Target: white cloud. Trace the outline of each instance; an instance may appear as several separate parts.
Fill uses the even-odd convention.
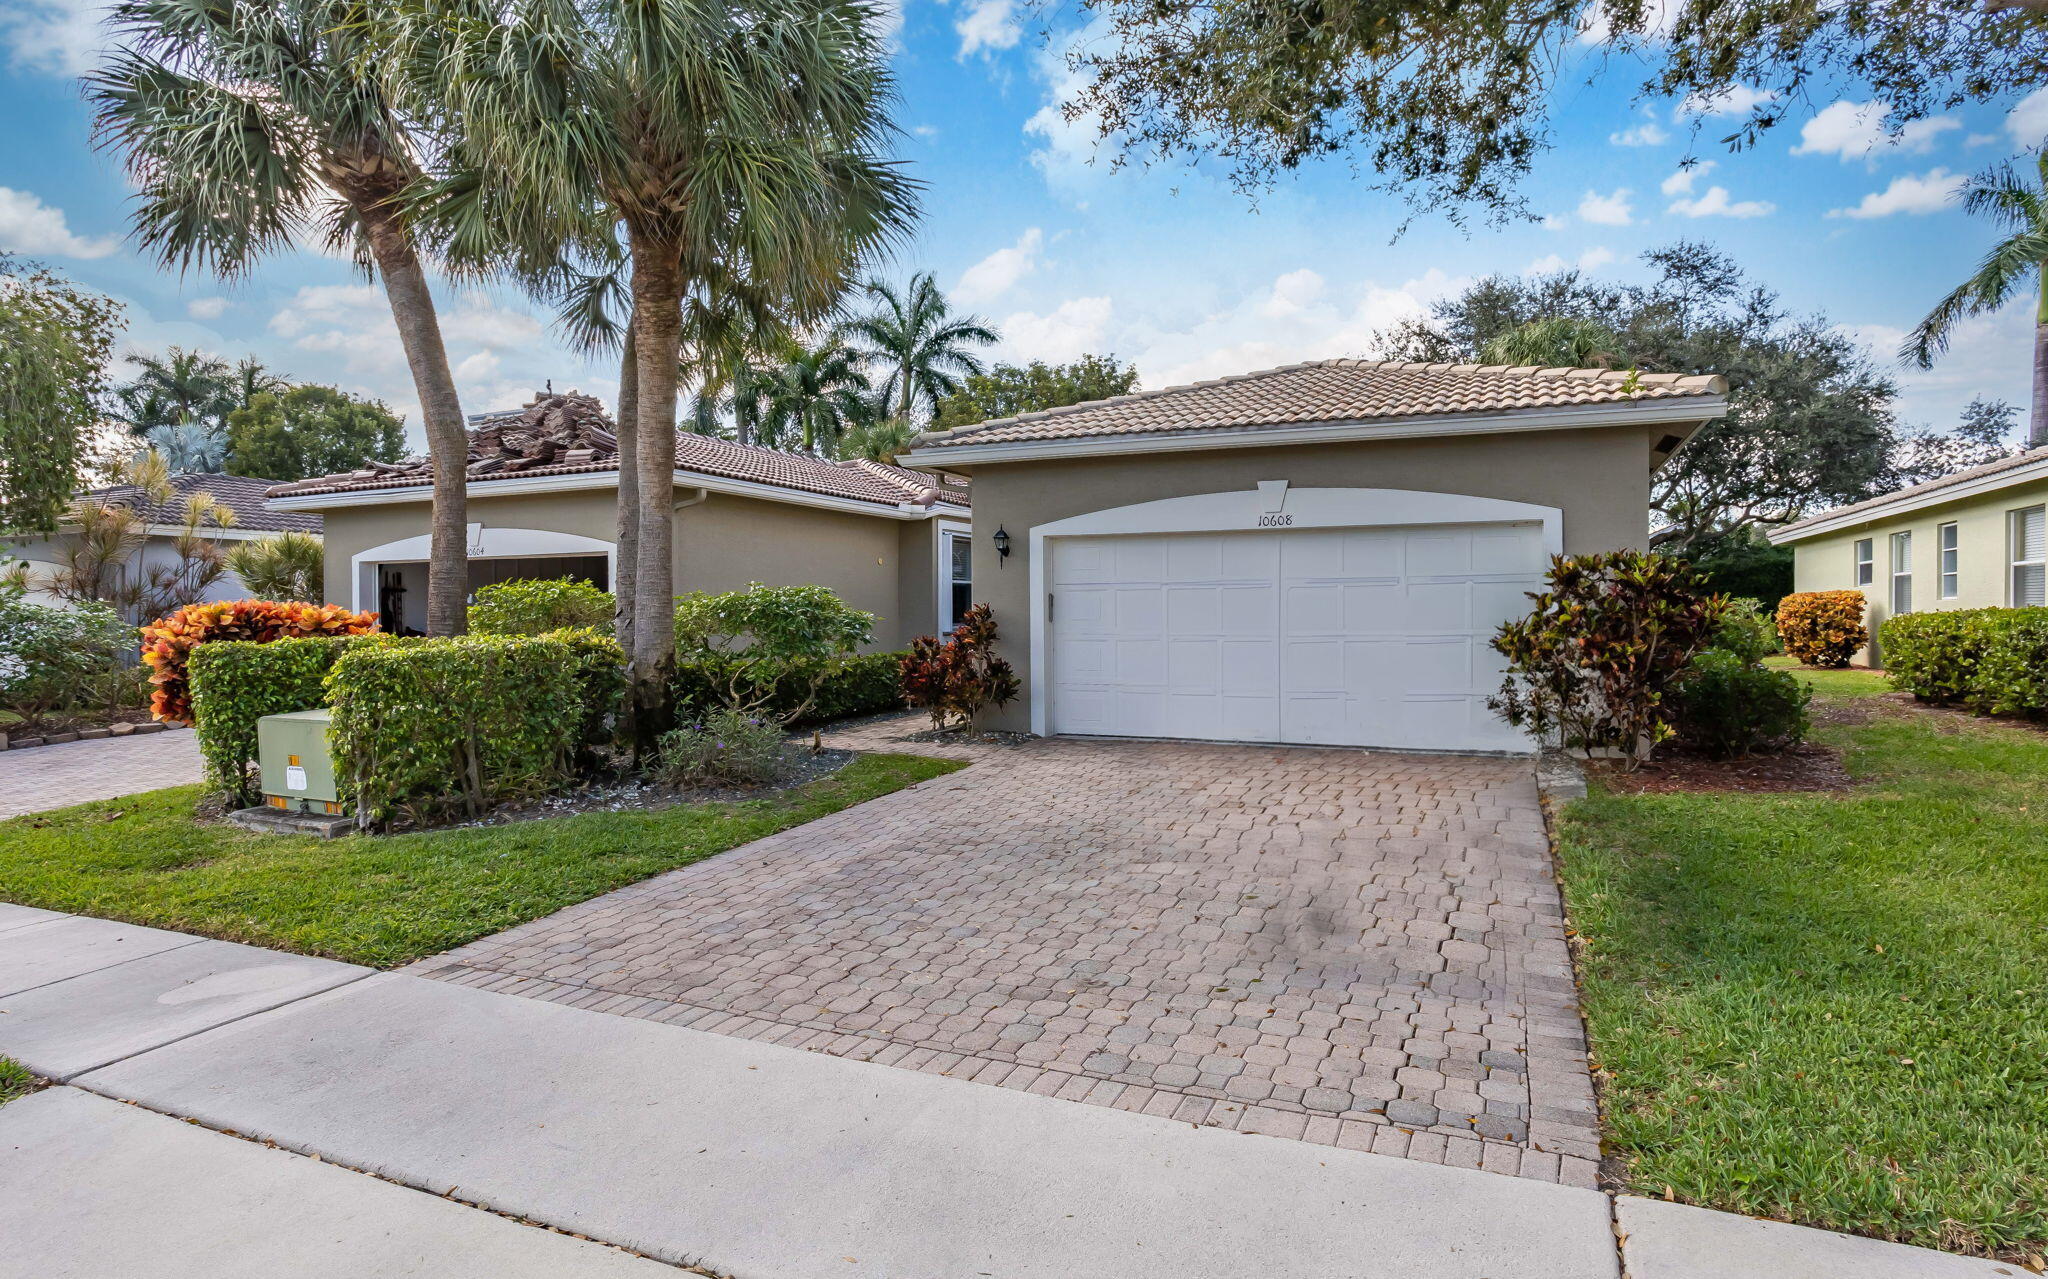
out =
[[[1614,251],[1604,246],[1594,246],[1581,254],[1578,263],[1580,270],[1591,271],[1615,261],[1617,256]]]
[[[1022,25],[1016,13],[1016,0],[968,0],[954,28],[960,37],[958,56],[963,59],[978,52],[1008,49],[1017,45],[1022,35]]]
[[[1639,147],[1660,145],[1670,140],[1670,134],[1653,118],[1647,118],[1628,129],[1610,133],[1609,138],[1610,144],[1623,147]]]
[[[1326,282],[1320,274],[1307,267],[1280,275],[1274,282],[1270,294],[1261,307],[1261,313],[1271,318],[1283,318],[1298,314],[1316,302],[1325,292]]]
[[[1757,107],[1775,101],[1775,93],[1743,85],[1735,85],[1710,95],[1691,95],[1680,102],[1674,110],[1674,117],[1748,115]]]
[[[1036,268],[1044,237],[1039,228],[1033,227],[1026,230],[1014,245],[996,251],[966,269],[952,290],[953,297],[966,305],[979,305],[999,297]]]
[[[1085,353],[1102,351],[1104,338],[1113,312],[1112,300],[1105,296],[1070,298],[1048,314],[1019,311],[1008,316],[999,323],[1005,352],[1025,361],[1036,359],[1051,362],[1070,361]]]
[[[1044,85],[1045,95],[1040,107],[1026,120],[1023,129],[1028,138],[1036,138],[1031,154],[1032,163],[1044,174],[1051,187],[1080,185],[1092,172],[1107,172],[1107,166],[1095,166],[1101,135],[1101,117],[1088,112],[1070,120],[1062,108],[1064,103],[1076,99],[1089,84],[1087,76],[1068,65],[1068,52],[1112,38],[1111,26],[1100,14],[1086,26],[1039,50],[1031,61],[1035,77]]]
[[[190,300],[186,305],[187,314],[196,320],[216,320],[225,313],[230,303],[226,297],[210,296]]]
[[[1582,221],[1599,225],[1624,226],[1632,224],[1632,208],[1627,198],[1631,192],[1626,188],[1619,188],[1605,196],[1589,189],[1576,209]]]
[[[2017,147],[2029,148],[2040,146],[2048,137],[2048,86],[2034,91],[2021,100],[2008,112],[2005,122],[2005,131]]]
[[[52,255],[84,259],[102,258],[114,253],[121,243],[118,236],[82,237],[70,231],[64,210],[44,204],[32,193],[0,186],[0,249],[34,255]]]
[[[1615,252],[1604,246],[1595,246],[1586,250],[1573,262],[1556,253],[1548,254],[1533,261],[1524,270],[1525,275],[1548,275],[1574,267],[1579,270],[1590,272],[1616,260]]]
[[[1802,125],[1800,143],[1791,149],[1793,154],[1833,154],[1845,161],[1870,158],[1881,149],[1922,155],[1932,150],[1942,135],[1962,128],[1960,121],[1944,116],[1914,120],[1900,127],[1895,137],[1886,127],[1890,106],[1878,101],[1859,103],[1835,102]]]
[[[910,132],[920,138],[928,141],[937,137],[939,133],[938,127],[927,124],[919,124],[911,128]]]
[[[1539,224],[1543,230],[1555,232],[1564,230],[1569,224],[1569,216],[1554,214],[1544,216]]]
[[[1966,317],[1956,324],[1949,349],[1931,370],[1895,367],[1897,354],[1906,334],[1905,329],[1883,324],[1842,325],[1841,330],[1867,345],[1880,366],[1889,366],[1900,391],[1895,406],[1901,421],[1911,424],[1930,423],[1943,428],[1955,425],[1964,406],[1977,395],[2004,399],[2025,407],[2029,401],[2034,317],[2031,303],[2011,305],[1991,314]]]
[[[1664,40],[1676,25],[1681,7],[1680,0],[1649,0],[1645,7],[1645,29],[1641,36],[1653,42]],[[1596,1],[1586,11],[1580,22],[1579,41],[1588,45],[1605,43],[1614,37],[1611,20],[1604,6]],[[1639,38],[1631,34],[1630,39]]]
[[[1667,196],[1674,196],[1690,194],[1697,179],[1712,172],[1717,166],[1717,162],[1709,160],[1699,162],[1693,165],[1679,168],[1660,184],[1660,191]]]
[[[1963,175],[1950,173],[1944,168],[1937,168],[1922,176],[1903,175],[1894,179],[1883,191],[1867,193],[1856,207],[1830,210],[1826,216],[1865,219],[1881,218],[1896,214],[1930,214],[1948,206],[1967,180]]]
[[[7,44],[10,63],[16,68],[72,78],[94,69],[111,40],[103,24],[111,0],[0,0],[0,39]]]
[[[1769,202],[1749,200],[1733,201],[1725,187],[1715,185],[1697,197],[1677,199],[1668,206],[1669,213],[1692,218],[1713,217],[1717,216],[1744,219],[1766,216],[1775,211],[1775,205]]]

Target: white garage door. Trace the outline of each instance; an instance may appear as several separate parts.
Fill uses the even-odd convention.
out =
[[[1501,681],[1500,659],[1487,643],[1501,621],[1528,613],[1527,592],[1539,589],[1546,563],[1540,524],[1502,524],[1065,538],[1051,542],[1050,728],[1059,733],[1463,750],[1523,749],[1527,742],[1484,705]]]

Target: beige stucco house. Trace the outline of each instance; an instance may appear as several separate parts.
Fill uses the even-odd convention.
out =
[[[2048,461],[2048,448],[2036,448],[1999,461],[1810,517],[1771,533],[1771,542],[1793,547],[1795,591],[1857,589],[1867,597],[1872,635],[1887,618],[1911,611],[2048,605]],[[1882,654],[1865,649],[1856,660],[1877,663]]]
[[[1524,750],[1528,742],[1485,707],[1502,676],[1489,640],[1501,622],[1525,614],[1552,555],[1641,547],[1647,540],[1650,478],[1700,426],[1726,410],[1721,378],[1588,370],[1432,365],[1333,360],[1144,393],[924,435],[904,461],[973,480],[977,599],[992,604],[1006,652],[1024,680],[1023,696],[992,722],[1029,732],[1474,750]]]
[[[833,461],[685,433],[678,437],[674,476],[674,573],[677,592],[734,590],[751,582],[822,585],[878,617],[876,647],[890,649],[950,624],[968,602],[973,569],[968,489],[917,471],[865,461]],[[517,578],[578,577],[610,590],[616,551],[617,442],[593,399],[572,395],[543,396],[525,410],[473,419],[468,484],[471,587]],[[269,509],[324,517],[327,602],[380,612],[388,629],[414,632],[424,627],[432,482],[422,461],[384,465],[277,486],[268,491]]]

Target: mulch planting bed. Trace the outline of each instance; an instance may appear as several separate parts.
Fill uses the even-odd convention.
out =
[[[1734,759],[1713,759],[1668,745],[1659,748],[1657,758],[1633,771],[1625,771],[1617,761],[1599,760],[1590,763],[1588,772],[1599,777],[1609,789],[1622,793],[1736,792],[1777,793],[1841,791],[1856,784],[1842,764],[1840,752],[1811,741],[1783,754]]]

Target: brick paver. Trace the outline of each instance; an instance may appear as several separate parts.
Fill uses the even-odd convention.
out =
[[[424,961],[418,971],[443,979],[1192,1122],[1567,1183],[1593,1185],[1599,1148],[1557,889],[1529,761],[1180,743],[1049,740],[1001,748],[901,742],[920,722],[904,717],[827,738],[835,745],[967,755],[975,765]]]
[[[0,819],[19,815],[200,781],[204,768],[194,732],[182,730],[85,741],[0,752]]]

